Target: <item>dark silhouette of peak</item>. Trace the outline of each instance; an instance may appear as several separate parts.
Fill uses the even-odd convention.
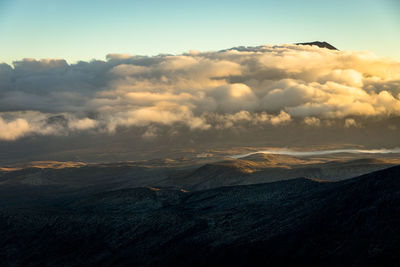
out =
[[[313,42],[297,43],[295,44],[298,45],[308,45],[312,46],[313,45],[317,46],[321,48],[326,48],[332,50],[339,50],[330,44],[326,42],[315,41]]]

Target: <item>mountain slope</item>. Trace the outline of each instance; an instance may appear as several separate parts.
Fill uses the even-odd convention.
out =
[[[315,41],[313,42],[297,43],[295,44],[300,45],[312,45],[310,46],[314,45],[317,46],[321,48],[326,48],[332,50],[338,50],[337,48],[326,42]]]
[[[303,178],[265,184],[225,187],[193,192],[150,188],[137,188],[71,195],[61,202],[43,203],[38,202],[25,211],[23,203],[18,209],[3,206],[0,210],[0,248],[0,261],[5,265],[89,265],[194,266],[216,265],[249,266],[257,265],[282,266],[394,266],[400,261],[400,232],[400,165],[345,181],[325,183]]]
[[[306,177],[320,180],[333,181],[346,179],[393,166],[400,163],[400,158],[376,158],[346,159],[312,158],[258,153],[239,159],[227,159],[223,161],[210,161],[206,163],[191,161],[189,163],[185,162],[166,160],[157,160],[134,163],[130,162],[99,164],[88,164],[69,162],[46,162],[0,168],[0,192],[4,187],[27,186],[49,186],[70,191],[86,189],[94,192],[124,188],[143,187],[148,186],[191,190],[189,191],[209,189],[218,187],[272,182],[300,177]]]
[[[201,190],[224,186],[254,184],[278,181],[292,179],[298,177],[306,177],[320,180],[331,181],[336,181],[350,178],[370,172],[379,170],[400,164],[400,160],[394,159],[368,159],[370,158],[351,160],[329,160],[329,161],[309,159],[284,155],[263,154],[259,153],[244,158],[212,163],[207,164],[185,175],[171,177],[171,182],[176,185],[180,185],[189,190]],[[164,180],[163,185],[168,180]]]

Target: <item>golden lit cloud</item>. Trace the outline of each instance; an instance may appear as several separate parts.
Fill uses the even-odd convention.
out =
[[[14,63],[14,68],[4,64],[0,65],[0,140],[12,140],[31,135],[67,134],[71,132],[83,131],[115,133],[121,127],[142,127],[146,129],[143,138],[151,139],[159,135],[158,126],[173,127],[178,124],[192,131],[202,131],[232,128],[250,124],[259,127],[266,125],[281,127],[297,121],[306,127],[361,127],[357,117],[368,118],[377,117],[384,119],[400,115],[400,63],[386,58],[380,58],[369,52],[328,50],[310,46],[284,45],[279,46],[267,45],[258,47],[243,47],[216,52],[204,52],[194,51],[181,55],[162,55],[150,57],[110,54],[105,61],[80,62],[69,66],[64,60],[54,59],[42,60],[26,59]]]

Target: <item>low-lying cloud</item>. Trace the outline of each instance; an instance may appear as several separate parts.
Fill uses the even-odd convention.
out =
[[[262,47],[239,48],[215,52],[192,52],[180,55],[161,55],[151,57],[109,54],[106,61],[79,62],[75,64],[69,64],[64,60],[54,59],[42,60],[26,59],[14,62],[13,67],[6,64],[0,64],[0,140],[12,141],[29,135],[60,135],[84,131],[114,133],[123,127],[144,127],[143,139],[157,137],[159,127],[183,126],[193,131],[203,131],[234,128],[245,125],[281,127],[298,121],[306,127],[362,127],[359,119],[377,118],[382,119],[400,116],[400,63],[388,58],[380,58],[370,52],[348,51],[337,51],[308,46],[287,45],[277,46],[267,45]]]
[[[303,151],[299,151],[287,149],[274,149],[264,150],[245,154],[241,154],[230,156],[237,159],[261,153],[262,154],[286,155],[293,156],[319,156],[326,155],[343,153],[356,154],[400,154],[400,148],[393,148],[391,149],[339,149],[323,150]]]

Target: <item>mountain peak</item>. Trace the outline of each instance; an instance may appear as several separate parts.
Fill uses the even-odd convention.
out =
[[[326,48],[332,50],[339,50],[330,44],[326,42],[316,41],[313,42],[297,43],[295,44],[298,45],[311,45],[309,46],[315,45],[321,48]]]

